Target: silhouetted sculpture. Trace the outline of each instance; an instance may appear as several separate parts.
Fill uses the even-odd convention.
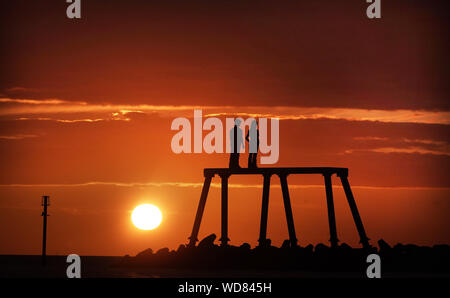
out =
[[[241,128],[239,127],[241,123],[241,119],[236,119],[235,122],[235,126],[230,131],[230,139],[231,151],[229,163],[229,168],[233,169],[238,168],[240,168],[239,163],[239,156],[240,150],[243,145],[243,133]]]
[[[246,136],[246,140],[249,144],[248,168],[257,168],[257,153],[259,149],[259,131],[256,120],[254,120],[251,124],[251,126]]]
[[[205,178],[193,226],[189,244],[189,247],[193,247],[198,240],[197,238],[206,202],[212,178],[216,175],[220,176],[221,180],[221,236],[220,240],[222,248],[228,246],[229,239],[228,236],[228,180],[231,175],[263,175],[263,186],[260,229],[260,235],[258,240],[261,247],[267,247],[267,226],[270,184],[271,176],[276,175],[279,177],[280,181],[285,212],[289,236],[290,247],[298,247],[288,185],[287,176],[294,174],[321,174],[324,178],[330,236],[331,247],[338,248],[338,243],[334,205],[331,176],[335,174],[340,178],[355,224],[357,230],[360,237],[360,242],[365,249],[370,249],[369,239],[366,234],[355,200],[348,181],[348,168],[322,167],[284,167],[278,168],[264,167],[262,168],[204,168],[204,175]]]

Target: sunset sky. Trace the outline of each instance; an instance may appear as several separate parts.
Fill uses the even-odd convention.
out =
[[[180,116],[192,119],[194,109],[202,109],[204,117],[275,117],[280,119],[280,158],[276,166],[332,166],[349,168],[349,179],[365,227],[372,244],[382,238],[389,243],[450,244],[449,216],[450,212],[450,109],[448,75],[448,12],[441,1],[382,1],[382,19],[370,20],[365,15],[366,0],[334,1],[258,1],[254,0],[212,1],[183,0],[159,1],[118,1],[82,0],[82,20],[67,19],[65,0],[37,1],[0,1],[0,254],[40,254],[42,227],[40,196],[50,195],[47,254],[112,255],[133,255],[149,247],[155,250],[164,247],[174,249],[188,241],[203,183],[203,167],[228,167],[228,154],[176,154],[171,151],[171,121]],[[323,177],[302,175],[288,178],[299,245],[330,243]],[[229,183],[229,235],[232,245],[257,244],[262,190],[262,177],[231,176]],[[288,237],[279,181],[274,175],[270,195],[268,236],[276,246]],[[339,181],[333,176],[339,242],[358,246],[359,239]],[[200,238],[215,232],[220,238],[220,180],[216,177],[213,182],[200,231]],[[130,219],[131,211],[141,203],[151,203],[162,209],[163,221],[157,229],[145,232],[134,227]],[[247,166],[247,154],[242,154],[240,165]]]

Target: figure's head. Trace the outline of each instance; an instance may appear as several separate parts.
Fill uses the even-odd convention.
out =
[[[240,120],[239,118],[235,120],[235,124],[236,126],[240,126],[241,122],[241,118]]]

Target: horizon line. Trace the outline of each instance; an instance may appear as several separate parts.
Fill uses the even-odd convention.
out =
[[[91,181],[93,182],[73,183],[59,183],[25,184],[20,183],[0,184],[0,187],[76,187],[99,186],[130,187],[163,187],[167,186],[188,188],[186,187],[196,188],[200,188],[203,186],[203,182],[194,183],[196,182],[117,182]],[[381,186],[359,185],[352,185],[352,189],[382,190],[383,189],[406,190],[450,190],[450,187],[419,186]],[[293,189],[324,188],[324,184],[290,184],[288,188]],[[242,189],[247,188],[263,188],[263,184],[248,184],[230,183],[228,186],[232,188]],[[216,188],[221,188],[221,183],[211,183],[211,187]],[[277,184],[271,184],[271,187],[281,188],[281,185]],[[342,185],[338,184],[334,184],[331,186],[338,188],[342,188]]]

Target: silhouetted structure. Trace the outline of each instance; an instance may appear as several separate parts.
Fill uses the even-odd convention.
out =
[[[204,168],[204,175],[205,179],[193,227],[190,239],[189,246],[193,247],[198,240],[197,238],[212,178],[216,175],[221,176],[221,239],[221,246],[227,246],[229,241],[228,234],[228,178],[232,175],[253,175],[255,174],[263,176],[263,189],[260,230],[259,243],[261,247],[267,246],[267,224],[270,181],[272,175],[278,175],[280,180],[289,235],[290,247],[298,247],[287,181],[287,176],[291,174],[323,174],[324,180],[327,203],[331,246],[337,248],[338,244],[332,188],[331,177],[334,173],[340,178],[356,227],[360,237],[360,241],[364,248],[370,248],[369,239],[366,235],[348,180],[348,168],[320,167],[286,167],[284,168],[254,168],[250,169],[244,168],[235,169],[221,168]]]
[[[43,216],[43,233],[42,252],[42,265],[45,266],[46,264],[46,239],[47,223],[47,219],[48,215],[47,212],[47,208],[50,204],[49,200],[49,196],[42,196],[42,198],[41,205],[44,207],[41,216]]]
[[[249,168],[257,168],[257,153],[259,149],[259,131],[256,120],[254,120],[251,124],[251,126],[246,136],[246,140],[249,144],[248,169]]]
[[[234,127],[230,130],[230,142],[231,150],[229,164],[229,168],[236,169],[236,168],[240,168],[239,163],[239,158],[240,150],[243,145],[243,134],[242,129],[238,126],[240,126],[241,120],[236,118]]]

